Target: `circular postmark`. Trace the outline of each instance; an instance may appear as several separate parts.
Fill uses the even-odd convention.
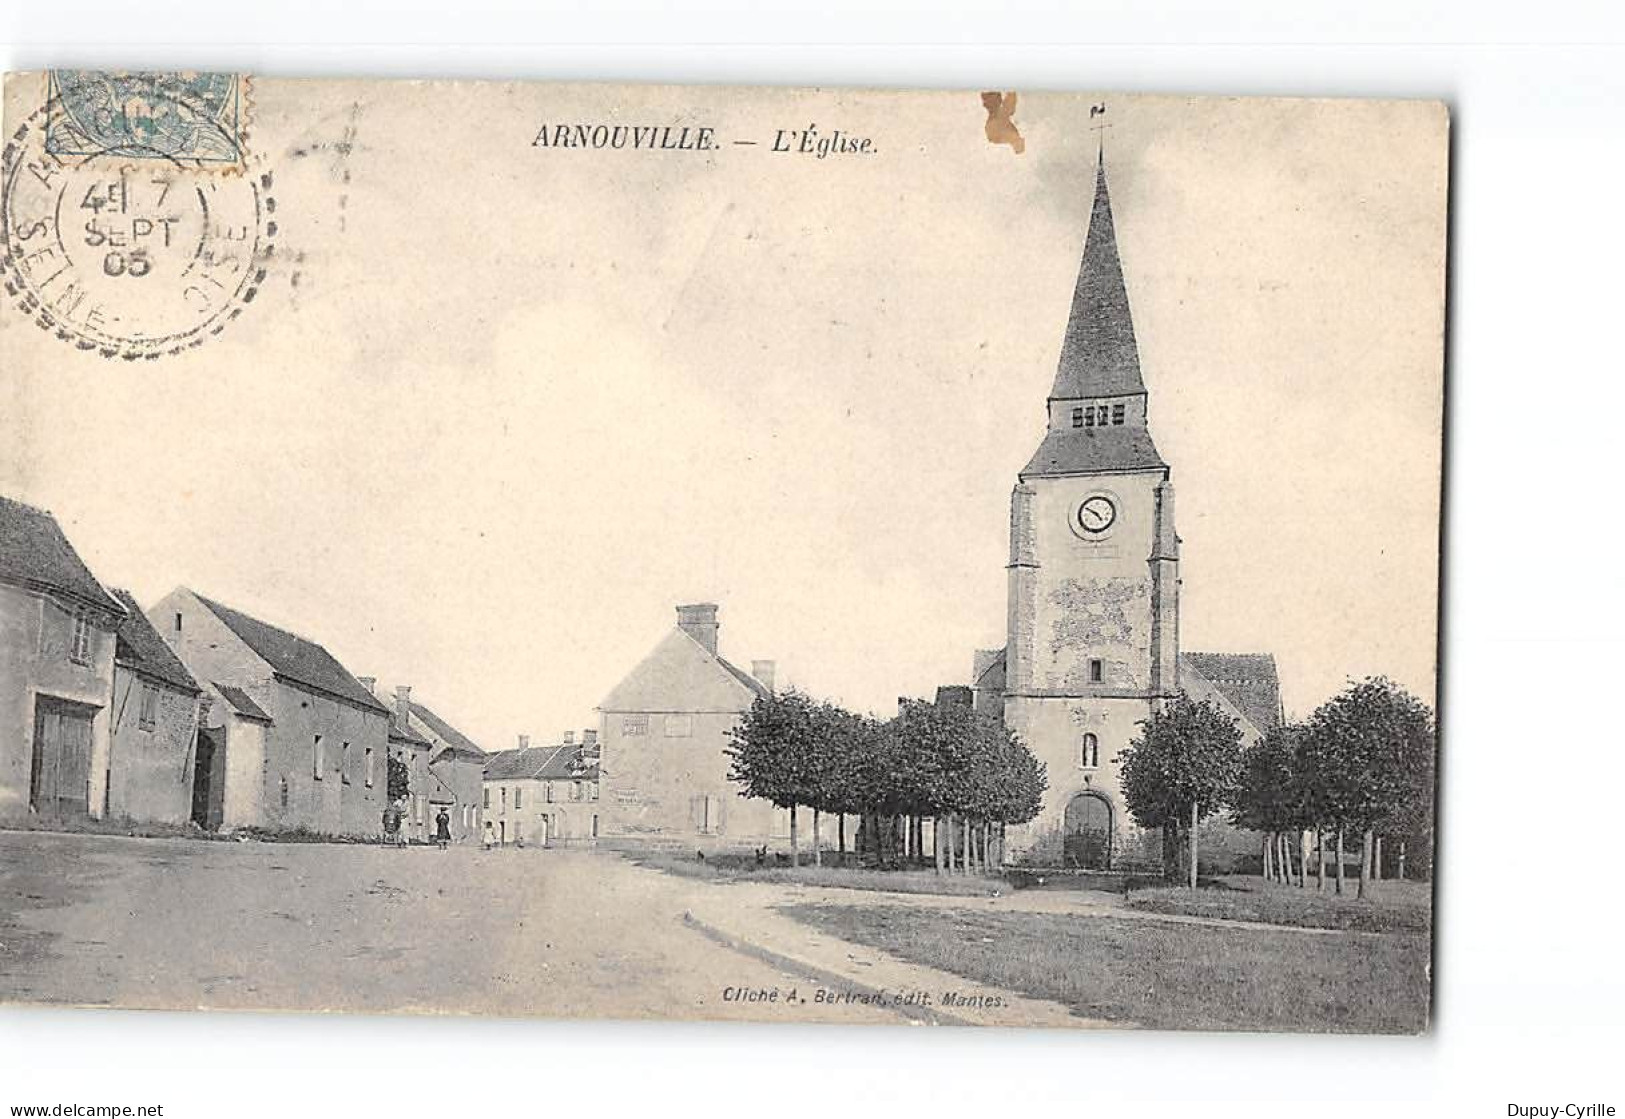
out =
[[[220,82],[178,81],[174,75],[92,76],[62,86],[54,74],[51,97],[7,138],[0,174],[0,280],[11,303],[43,329],[68,343],[109,358],[154,359],[196,347],[226,327],[253,299],[266,274],[276,231],[270,174],[243,173],[236,117],[222,117]]]

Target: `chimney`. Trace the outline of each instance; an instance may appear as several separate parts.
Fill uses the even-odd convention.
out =
[[[566,745],[574,744],[574,731],[565,731],[563,734],[563,743]]]
[[[410,702],[411,686],[397,686],[395,702],[397,719],[403,729],[409,727],[410,713]]]
[[[377,678],[372,676],[361,676],[357,678],[360,684],[368,691],[369,695],[376,695],[376,690]]]
[[[687,634],[714,656],[717,654],[719,624],[717,618],[718,606],[712,603],[685,604],[677,607],[679,629]]]
[[[583,733],[583,746],[596,746],[598,739],[598,731],[595,729],[584,729]]]
[[[771,692],[775,691],[776,664],[775,660],[752,660],[751,665],[751,675]]]
[[[528,749],[530,744],[530,739],[528,734],[518,734],[518,749],[523,750]]]

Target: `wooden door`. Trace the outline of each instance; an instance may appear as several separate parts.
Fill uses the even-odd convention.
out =
[[[30,803],[37,813],[57,818],[88,814],[91,772],[92,723],[95,709],[45,696],[37,696],[30,780]]]

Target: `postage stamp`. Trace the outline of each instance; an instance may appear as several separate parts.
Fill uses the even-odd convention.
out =
[[[7,139],[0,176],[0,277],[10,302],[43,329],[70,344],[111,358],[154,359],[198,346],[239,316],[264,282],[276,232],[270,173],[221,175],[209,167],[244,159],[238,117],[241,88],[232,75],[68,75],[52,73],[48,102],[16,127]]]
[[[241,164],[243,155],[243,78],[239,74],[208,72],[178,73],[154,72],[116,73],[80,70],[55,70],[49,76],[50,111],[47,123],[46,151],[59,156],[118,155],[130,158],[193,161],[203,164]]]

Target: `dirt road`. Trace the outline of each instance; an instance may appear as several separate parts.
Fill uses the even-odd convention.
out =
[[[137,1007],[477,1013],[577,1017],[733,1019],[897,1023],[905,1019],[885,1008],[787,1000],[806,980],[717,944],[682,922],[694,891],[714,888],[638,868],[613,855],[571,851],[388,849],[371,846],[235,843],[0,831],[0,1000]],[[776,990],[778,1002],[744,1001],[739,993]]]

